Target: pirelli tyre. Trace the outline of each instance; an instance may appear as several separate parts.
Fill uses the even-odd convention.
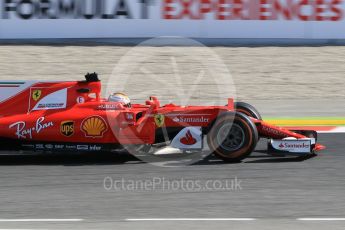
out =
[[[217,119],[210,130],[207,135],[207,139],[210,150],[218,157],[223,160],[227,162],[238,162],[242,160],[251,154],[255,148],[258,141],[258,132],[256,126],[252,120],[246,115],[241,113],[230,113],[223,114],[219,117]]]
[[[236,111],[239,112],[240,112],[248,116],[255,118],[259,120],[262,120],[262,118],[260,114],[257,109],[253,106],[247,103],[243,102],[236,102],[235,105]]]

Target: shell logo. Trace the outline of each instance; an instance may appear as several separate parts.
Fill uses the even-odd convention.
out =
[[[98,116],[94,116],[84,119],[84,120],[81,125],[81,129],[85,134],[86,137],[99,138],[103,137],[103,134],[108,130],[108,126],[104,119],[102,117]]]

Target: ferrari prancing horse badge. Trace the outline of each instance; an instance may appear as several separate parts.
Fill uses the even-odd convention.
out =
[[[160,114],[156,114],[154,117],[155,123],[157,127],[162,127],[164,124],[165,119],[164,115]]]
[[[32,94],[32,97],[34,101],[38,101],[40,99],[42,92],[41,90],[34,90]]]

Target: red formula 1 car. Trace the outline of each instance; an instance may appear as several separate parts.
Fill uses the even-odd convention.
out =
[[[1,149],[36,152],[42,153],[49,152],[100,152],[120,149],[124,146],[147,146],[164,145],[183,152],[194,151],[200,151],[206,148],[220,158],[226,161],[239,161],[251,154],[255,148],[259,138],[268,138],[268,154],[272,151],[287,154],[301,156],[313,153],[325,147],[315,142],[317,138],[316,132],[304,131],[291,131],[265,123],[255,108],[245,103],[235,103],[230,98],[227,106],[180,106],[172,104],[162,105],[156,97],[152,97],[144,104],[126,104],[100,97],[101,84],[96,73],[86,75],[86,81],[42,82],[25,81],[13,82],[0,82],[0,127]]]

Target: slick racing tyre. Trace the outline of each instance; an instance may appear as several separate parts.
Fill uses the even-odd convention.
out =
[[[255,124],[249,117],[244,114],[240,113],[226,113],[218,118],[207,135],[207,139],[210,150],[218,157],[223,160],[227,162],[238,162],[242,160],[251,154],[255,147],[258,141],[258,132]]]
[[[236,102],[235,105],[236,111],[239,112],[240,112],[246,115],[254,118],[260,120],[262,120],[262,118],[260,114],[256,108],[251,105],[247,103],[241,102]]]

